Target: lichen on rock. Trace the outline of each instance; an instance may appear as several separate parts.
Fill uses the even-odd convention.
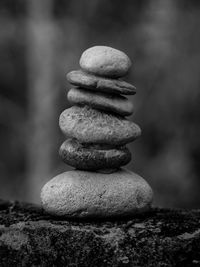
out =
[[[182,266],[187,267],[200,265],[200,211],[171,210],[154,208],[145,213],[138,214],[131,218],[128,218],[96,221],[80,220],[67,220],[63,218],[54,217],[47,214],[39,207],[28,204],[0,201],[0,266],[74,266],[98,266],[102,267],[113,266],[146,266],[150,267],[161,266]]]

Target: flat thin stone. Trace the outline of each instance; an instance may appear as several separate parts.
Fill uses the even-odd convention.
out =
[[[80,65],[83,70],[100,76],[111,77],[120,77],[125,76],[128,72],[131,66],[131,62],[128,56],[123,52],[119,50],[106,46],[95,46],[90,48],[83,52],[80,59]]]
[[[132,114],[133,112],[133,103],[123,96],[114,94],[108,94],[97,92],[92,92],[92,91],[81,88],[73,88],[71,89],[70,89],[67,96],[69,101],[74,104],[85,105],[87,105],[100,110],[109,111],[116,113],[123,116],[127,116]]]
[[[71,84],[84,88],[95,91],[108,93],[112,93],[126,95],[134,95],[136,92],[136,87],[122,80],[114,79],[110,79],[102,77],[100,77],[87,73],[86,73],[81,70],[74,70],[76,71],[72,71],[67,74],[67,79]]]
[[[63,111],[60,116],[59,123],[60,127],[62,131],[67,137],[74,138],[78,140],[82,143],[106,144],[119,146],[133,141],[140,136],[141,132],[140,127],[136,124],[120,116],[110,114],[91,108],[88,106],[81,107],[79,106],[74,106],[70,108]]]
[[[124,146],[122,147],[106,149],[100,145],[98,147],[93,145],[80,144],[77,140],[73,139],[68,139],[61,145],[59,153],[63,161],[67,164],[76,168],[80,170],[88,170],[93,171],[107,169],[117,169],[129,163],[131,159],[131,154],[129,150]]]
[[[118,168],[114,169],[110,169],[106,168],[108,169],[101,169],[97,170],[97,172],[105,174],[108,174],[118,171]]]
[[[106,218],[113,217],[134,216],[135,214],[149,209],[151,205],[153,194],[151,189],[147,182],[141,177],[135,173],[121,168],[120,170],[111,174],[105,174],[93,172],[81,171],[74,170],[74,171],[65,172],[57,176],[44,185],[41,193],[41,197],[43,208],[50,214],[54,215],[78,218],[99,218],[97,217]]]

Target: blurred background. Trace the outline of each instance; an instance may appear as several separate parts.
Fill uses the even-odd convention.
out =
[[[140,139],[129,145],[132,152],[132,161],[127,167],[140,174],[151,184],[155,194],[154,204],[163,207],[200,208],[200,33],[200,1],[196,0],[128,0],[124,1],[118,0],[58,0],[0,0],[0,185],[0,198],[33,202],[39,203],[41,186],[54,176],[71,168],[60,161],[58,150],[65,137],[61,134],[58,124],[59,114],[66,108],[70,106],[66,97],[66,90],[71,87],[67,82],[65,76],[67,72],[79,68],[78,63],[81,53],[89,47],[96,45],[107,45],[121,50],[128,54],[133,63],[133,67],[127,79],[137,87],[138,93],[131,98],[135,106],[135,114],[129,118],[141,126],[143,133]]]

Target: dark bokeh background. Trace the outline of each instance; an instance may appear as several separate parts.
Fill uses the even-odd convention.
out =
[[[133,67],[127,79],[137,86],[138,94],[130,99],[135,103],[135,113],[130,119],[138,123],[143,131],[142,137],[130,145],[134,160],[127,167],[143,175],[155,190],[155,205],[170,207],[177,207],[196,208],[200,206],[200,66],[200,2],[196,0],[136,0],[94,0],[90,1],[82,0],[55,1],[51,0],[0,0],[0,165],[0,198],[24,200],[28,201],[39,202],[40,187],[48,180],[55,175],[70,168],[61,162],[58,155],[58,149],[64,138],[58,127],[58,118],[61,111],[69,106],[66,97],[66,89],[70,87],[65,78],[65,74],[71,70],[78,68],[78,61],[81,54],[85,49],[94,45],[108,45],[122,50],[128,54],[133,63]]]

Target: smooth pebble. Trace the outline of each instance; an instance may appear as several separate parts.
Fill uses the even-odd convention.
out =
[[[128,56],[123,52],[114,48],[106,46],[94,46],[84,51],[80,59],[80,66],[83,70],[100,76],[109,77],[120,77],[125,76],[128,72],[131,66],[131,62]]]

